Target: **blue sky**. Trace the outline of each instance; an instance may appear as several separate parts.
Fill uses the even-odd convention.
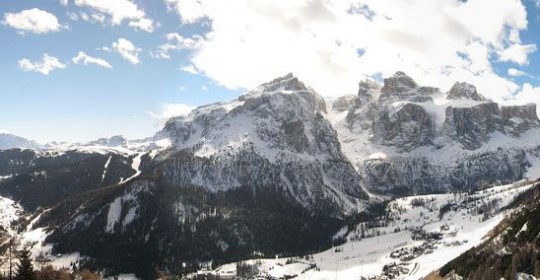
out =
[[[167,116],[184,113],[186,106],[195,106],[234,98],[249,88],[292,71],[324,96],[332,97],[355,92],[357,83],[364,78],[387,76],[398,70],[403,70],[422,84],[438,86],[444,91],[457,80],[472,82],[484,94],[497,101],[520,102],[539,102],[540,55],[535,47],[540,35],[537,2],[532,0],[498,0],[492,1],[478,0],[403,1],[396,0],[336,1],[313,0],[279,1],[259,0],[206,1],[186,0],[5,0],[0,2],[0,96],[3,105],[0,111],[0,130],[44,142],[55,140],[84,141],[121,134],[131,138],[140,138],[154,135]],[[44,54],[57,60],[50,70],[43,70]],[[130,50],[120,47],[120,39],[129,42],[137,59],[129,58]],[[88,61],[73,61],[79,52],[83,52]],[[113,68],[103,67],[105,62]]]
[[[199,25],[182,26],[177,15],[166,12],[164,4],[147,7],[148,15],[158,19],[162,26],[152,33],[132,29],[125,24],[116,27],[69,19],[67,12],[80,10],[74,5],[62,6],[59,1],[23,1],[18,0],[0,2],[0,11],[4,14],[35,8],[54,14],[60,23],[68,25],[70,29],[44,34],[22,33],[6,25],[0,25],[1,48],[0,61],[0,97],[4,105],[0,113],[0,129],[44,142],[55,140],[84,141],[122,133],[134,138],[151,136],[159,127],[161,121],[151,117],[148,112],[159,112],[161,104],[176,103],[199,105],[219,100],[228,99],[238,95],[237,91],[224,89],[211,80],[201,75],[194,75],[180,70],[181,66],[190,65],[185,53],[179,52],[174,59],[154,59],[148,53],[164,42],[164,34],[174,32],[189,34],[204,31]],[[44,52],[55,57],[68,66],[63,69],[51,71],[48,75],[22,71],[17,63],[21,59],[40,60]],[[98,49],[110,45],[119,38],[126,38],[143,51],[139,55],[141,63],[134,65],[123,59],[120,55]],[[75,65],[71,60],[81,50],[89,55],[102,58],[109,62],[114,68],[107,69],[94,65]]]

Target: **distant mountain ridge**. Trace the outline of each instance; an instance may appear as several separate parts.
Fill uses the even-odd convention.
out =
[[[41,146],[37,143],[34,141],[23,138],[12,134],[4,133],[0,133],[0,150],[13,149],[17,148],[20,149],[39,149]]]

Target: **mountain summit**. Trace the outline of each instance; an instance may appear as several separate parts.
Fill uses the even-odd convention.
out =
[[[23,149],[39,149],[41,146],[37,143],[33,141],[11,134],[4,133],[0,133],[0,150],[12,149],[16,148]]]
[[[537,161],[540,142],[538,137],[540,122],[537,116],[535,104],[516,106],[501,105],[487,99],[478,93],[475,86],[465,83],[455,83],[448,93],[443,93],[437,88],[421,86],[403,72],[398,72],[393,76],[384,80],[384,85],[380,89],[367,82],[361,83],[356,100],[347,111],[338,114],[333,122],[342,144],[344,154],[350,159],[363,179],[362,184],[373,193],[411,194],[447,191],[451,189],[462,189],[477,188],[483,185],[500,182],[512,182],[526,176],[532,178],[540,175],[534,172],[535,168],[528,170],[528,166]]]

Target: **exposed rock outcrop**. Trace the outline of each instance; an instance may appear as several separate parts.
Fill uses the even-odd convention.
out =
[[[397,98],[401,99],[406,96],[414,89],[418,87],[418,85],[411,77],[407,76],[404,72],[398,71],[391,77],[384,79],[384,85],[381,89],[380,99]]]
[[[496,131],[503,131],[503,122],[499,108],[497,104],[493,102],[486,102],[470,107],[446,107],[446,118],[444,131],[449,135],[462,144],[464,148],[471,150],[479,149],[483,143],[487,142],[490,138],[490,134]]]
[[[500,106],[479,94],[474,86],[466,83],[455,83],[448,93],[442,93],[437,88],[420,86],[412,78],[401,72],[384,80],[384,85],[378,93],[375,86],[369,86],[369,98],[358,95],[356,103],[350,108],[346,119],[335,124],[342,142],[343,149],[360,174],[365,187],[375,193],[412,194],[416,193],[443,192],[454,189],[469,188],[473,189],[488,184],[495,184],[511,182],[523,178],[532,162],[539,158],[536,148],[540,143],[523,143],[519,138],[522,134],[540,127],[534,104],[519,106]],[[359,93],[365,93],[366,84],[361,83]]]
[[[537,114],[536,104],[528,104],[520,106],[501,106],[501,113],[506,132],[516,136],[531,129],[539,127],[540,123]]]
[[[462,83],[458,82],[456,82],[452,87],[448,93],[446,98],[450,100],[463,99],[467,99],[477,101],[485,101],[486,99],[485,97],[478,93],[476,88],[474,85],[463,82]]]
[[[353,95],[345,95],[335,99],[332,103],[332,110],[336,111],[337,112],[342,112],[346,111],[356,102],[357,96]]]
[[[433,141],[435,130],[435,126],[431,116],[425,110],[422,106],[412,103],[406,103],[395,108],[391,107],[386,107],[380,112],[378,117],[373,121],[373,130],[374,140],[380,140],[382,144],[387,145],[395,146],[405,151],[409,151],[423,145],[428,145]]]
[[[367,198],[360,184],[360,178],[341,151],[340,145],[337,135],[330,122],[322,116],[326,111],[326,103],[321,97],[291,74],[264,84],[233,101],[205,106],[196,109],[188,115],[171,119],[160,134],[168,134],[175,144],[176,150],[182,150],[185,156],[175,159],[170,168],[163,165],[164,177],[170,184],[179,185],[185,184],[200,186],[212,191],[223,191],[246,186],[277,189],[308,208],[313,207],[317,200],[313,196],[329,198],[345,211],[350,211],[356,199]]]

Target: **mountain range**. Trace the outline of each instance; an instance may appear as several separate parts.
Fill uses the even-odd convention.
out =
[[[20,222],[29,230],[41,230],[43,244],[54,244],[47,253],[54,255],[78,252],[82,257],[77,264],[116,273],[133,272],[148,280],[160,271],[179,273],[190,271],[202,263],[212,261],[216,264],[256,256],[305,254],[327,248],[341,241],[332,238],[337,231],[378,215],[385,199],[407,195],[476,190],[487,186],[540,176],[540,125],[535,104],[517,105],[502,105],[487,99],[471,84],[457,82],[447,93],[433,87],[419,85],[403,72],[398,72],[380,84],[370,80],[360,82],[358,94],[327,101],[297,78],[290,74],[265,83],[233,100],[198,107],[187,115],[171,118],[158,133],[146,139],[130,141],[120,136],[80,144],[52,143],[43,146],[13,135],[0,134],[0,194],[17,201],[36,222],[30,224],[30,217]],[[42,249],[33,251],[34,258]]]

